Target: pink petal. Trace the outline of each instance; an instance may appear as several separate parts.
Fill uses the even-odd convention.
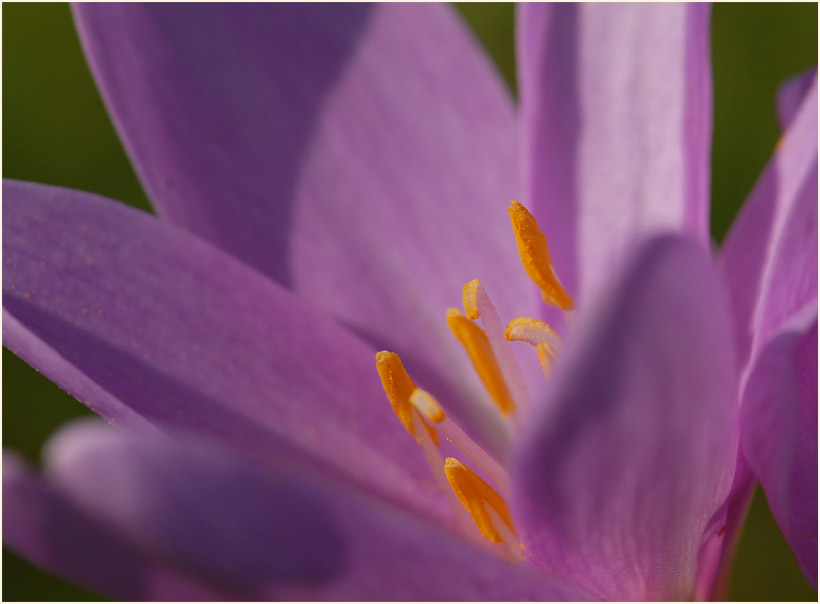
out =
[[[736,335],[738,355],[742,367],[749,367],[753,347],[762,351],[772,333],[792,316],[817,300],[817,127],[817,81],[815,77],[812,87],[777,148],[773,157],[732,227],[724,245],[720,260],[721,269],[729,286]]]
[[[777,106],[778,120],[782,130],[786,130],[794,117],[797,113],[803,101],[807,95],[811,94],[813,81],[816,79],[817,69],[815,67],[790,78],[780,86],[777,96]]]
[[[96,196],[59,188],[5,181],[3,188],[3,266],[4,344],[112,423],[132,429],[167,424],[211,434],[265,459],[282,457],[338,474],[413,508],[435,515],[441,500],[417,444],[396,418],[384,394],[375,367],[375,350],[254,270],[190,234],[152,216]]]
[[[597,315],[588,317],[574,345],[558,367],[539,420],[533,426],[522,447],[514,480],[518,486],[516,507],[532,560],[542,568],[613,600],[686,600],[694,596],[697,554],[715,515],[728,496],[738,448],[736,378],[726,305],[710,260],[698,242],[666,235],[642,245]]]
[[[816,206],[817,170],[817,143],[809,129],[817,127],[817,98],[816,77],[812,72],[810,80],[804,75],[792,80],[782,88],[778,100],[781,123],[789,128],[772,161],[760,179],[727,238],[720,260],[720,267],[729,285],[734,320],[737,351],[741,365],[750,371],[755,307],[767,296],[761,289],[763,274],[775,256],[773,239],[795,236],[798,241],[781,244],[786,249],[795,243],[817,251]],[[741,450],[727,508],[717,523],[720,527],[702,553],[697,595],[698,599],[721,599],[726,597],[730,570],[739,534],[755,486],[755,478]],[[816,269],[806,268],[812,263],[805,250],[796,250],[793,259],[803,259],[804,265],[788,266],[792,258],[779,251],[781,266],[786,265],[782,275],[771,275],[787,295],[797,294],[798,307],[811,306],[811,281],[814,274],[814,300],[816,300]],[[791,223],[776,235],[776,214]],[[765,347],[768,336],[763,336],[757,345]],[[798,102],[807,98],[807,103],[798,112]],[[772,329],[771,322],[761,323],[768,330]],[[805,160],[813,154],[813,163]],[[814,227],[813,243],[811,232]]]
[[[75,14],[94,74],[147,191],[161,214],[220,246],[294,290],[375,344],[402,354],[417,379],[480,433],[489,429],[470,415],[469,400],[484,393],[444,322],[445,309],[458,304],[463,284],[480,277],[504,317],[530,315],[535,298],[519,263],[506,212],[510,199],[518,195],[514,107],[499,77],[451,8],[434,4],[314,5],[79,5]]]
[[[267,471],[229,450],[179,434],[173,441],[122,435],[109,429],[84,425],[67,428],[50,443],[46,458],[46,476],[81,510],[99,520],[148,559],[162,559],[167,566],[220,589],[233,599],[294,600],[517,600],[590,599],[590,594],[577,587],[541,576],[522,565],[508,562],[385,504],[367,499],[349,488],[315,481],[309,475]]]
[[[208,601],[224,599],[225,594],[181,575],[162,564],[147,559],[97,519],[85,513],[65,497],[64,493],[34,475],[21,458],[10,452],[3,452],[3,539],[6,544],[33,562],[70,581],[118,599],[136,601]]]
[[[807,579],[817,589],[818,522],[817,511],[817,403],[818,399],[817,376],[817,309],[796,326],[783,328],[767,345],[758,358],[747,384],[741,415],[742,443],[744,454],[765,492],[775,519],[792,548]]]
[[[534,4],[523,4],[518,13],[519,76],[525,156],[525,197],[545,228],[555,265],[569,292],[587,304],[632,241],[643,234],[665,228],[685,230],[706,244],[708,240],[708,207],[712,101],[709,55],[709,6],[702,4]]]

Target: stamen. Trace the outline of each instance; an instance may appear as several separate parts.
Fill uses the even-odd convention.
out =
[[[436,483],[450,504],[453,519],[464,533],[469,535],[473,529],[464,519],[458,501],[449,487],[449,482],[441,467],[446,463],[438,447],[439,443],[436,430],[429,425],[418,411],[410,402],[410,395],[416,388],[404,367],[399,355],[388,351],[382,351],[376,354],[377,367],[384,389],[397,416],[416,440],[421,448]]]
[[[445,472],[450,485],[463,506],[467,510],[485,538],[495,543],[505,542],[502,535],[502,524],[515,535],[515,530],[509,509],[500,495],[472,470],[454,458],[450,457],[445,460]],[[497,516],[494,521],[492,510]]]
[[[458,309],[452,308],[447,311],[447,323],[453,333],[468,353],[476,371],[482,380],[490,395],[505,416],[515,410],[515,403],[511,396],[500,367],[491,347],[486,333],[477,325],[462,315]]]
[[[426,391],[418,387],[411,393],[410,400],[411,404],[430,421],[434,423],[441,423],[446,417],[438,402]]]
[[[463,431],[456,423],[446,416],[436,400],[431,394],[417,387],[410,396],[410,401],[417,410],[430,421],[436,424],[437,430],[461,453],[467,457],[472,465],[480,470],[493,481],[506,493],[508,489],[509,479],[507,472]]]
[[[496,308],[478,278],[464,284],[463,291],[463,302],[466,316],[470,319],[480,318],[489,342],[513,399],[519,408],[526,408],[529,404],[529,398],[524,380],[517,362],[507,341],[504,336],[504,328]]]
[[[523,317],[515,319],[509,323],[505,332],[505,338],[510,341],[524,341],[535,347],[538,353],[540,365],[545,376],[549,376],[550,369],[552,362],[557,356],[557,350],[560,345],[560,337],[544,321]]]
[[[421,435],[417,431],[412,416],[419,414],[410,403],[410,396],[416,387],[406,371],[398,354],[387,351],[381,351],[376,354],[376,365],[383,387],[395,413],[408,431],[421,443]],[[438,444],[438,438],[435,430],[425,421],[419,417],[436,446]]]
[[[556,306],[566,311],[574,309],[574,302],[560,282],[555,272],[548,249],[546,237],[534,218],[525,207],[514,199],[509,208],[509,212],[522,263],[529,277],[541,290],[544,301],[548,304]]]

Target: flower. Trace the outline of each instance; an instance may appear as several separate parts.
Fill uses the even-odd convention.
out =
[[[713,266],[706,229],[710,109],[707,11],[701,6],[526,6],[519,15],[522,103],[518,118],[501,86],[456,20],[441,6],[101,6],[75,9],[83,42],[109,109],[162,221],[85,193],[22,183],[4,182],[4,343],[122,430],[75,425],[49,445],[44,480],[11,455],[4,458],[4,539],[33,560],[105,593],[124,598],[673,599],[716,595],[755,476],[761,480],[780,525],[816,586],[816,485],[804,477],[816,471],[816,386],[816,263],[817,90],[815,75],[798,80],[780,97],[787,134]],[[499,317],[549,322],[563,340],[545,386],[534,353],[519,345],[514,350],[533,405],[506,417],[493,407],[460,344],[445,328],[445,311],[476,276],[472,291],[483,320],[494,318],[480,291],[491,295]],[[385,402],[372,357],[382,349],[398,352],[412,379],[441,402],[448,423],[430,426],[455,438],[465,433],[441,488],[424,457],[438,447],[419,448]],[[544,227],[559,288],[545,296],[569,307],[561,291],[575,299],[572,319],[542,302],[527,280],[500,204],[518,195]],[[461,453],[501,462],[501,484],[481,486]],[[528,274],[550,266],[544,254],[526,258]],[[519,125],[525,176],[521,190],[516,177]],[[517,404],[521,391],[508,373],[505,382]],[[448,508],[452,484],[460,502]]]

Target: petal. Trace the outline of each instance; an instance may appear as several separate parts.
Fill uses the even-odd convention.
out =
[[[389,408],[376,371],[373,349],[260,274],[208,244],[157,218],[99,197],[58,188],[6,181],[3,186],[3,306],[8,319],[4,324],[4,344],[114,424],[135,428],[158,422],[214,434],[264,458],[283,457],[338,473],[416,508],[433,512],[440,500],[418,447]]]
[[[778,91],[777,98],[777,109],[778,119],[781,129],[786,130],[793,118],[797,113],[803,101],[807,95],[811,93],[812,85],[816,77],[817,71],[816,67],[792,77],[782,84]]]
[[[817,77],[780,143],[773,157],[733,225],[721,252],[720,267],[728,284],[735,325],[738,359],[743,367],[748,367],[752,348],[762,349],[771,334],[794,314],[817,300],[817,149]]]
[[[481,386],[445,325],[443,313],[457,302],[464,282],[480,277],[505,318],[529,314],[535,298],[520,267],[505,208],[517,193],[514,108],[500,79],[450,7],[435,5],[280,5],[236,5],[79,5],[75,14],[91,66],[144,185],[161,214],[223,248],[307,298],[376,344],[404,355],[418,380],[461,415]]]
[[[708,208],[712,99],[709,53],[709,7],[702,4],[638,4],[634,5],[582,4],[527,4],[518,9],[519,76],[525,157],[525,195],[545,229],[556,268],[569,291],[585,304],[613,269],[613,263],[623,258],[628,244],[644,233],[666,228],[685,230],[706,244],[708,240]]]
[[[522,445],[514,480],[519,487],[515,502],[527,545],[536,564],[613,600],[689,600],[694,594],[697,553],[710,520],[727,498],[738,450],[735,371],[726,306],[710,261],[698,242],[666,235],[643,245],[598,314],[588,319],[574,346],[558,367],[540,417]]]
[[[224,594],[184,577],[162,565],[149,561],[96,519],[82,512],[57,489],[36,477],[22,459],[14,453],[3,452],[3,539],[10,546],[40,566],[44,567],[70,581],[119,599],[135,601],[209,601],[223,599]]]
[[[384,504],[378,504],[347,488],[314,482],[306,475],[267,471],[232,451],[180,435],[172,441],[124,435],[106,428],[84,426],[70,428],[56,437],[47,450],[47,475],[83,510],[106,523],[148,556],[161,556],[169,565],[204,578],[240,599],[313,600],[473,600],[588,599],[590,594],[579,588],[545,578],[523,566],[507,562]]]
[[[807,320],[802,317],[799,325],[785,327],[767,345],[758,358],[746,387],[741,414],[742,448],[751,468],[762,485],[777,523],[794,551],[807,579],[817,589],[817,538],[818,534],[817,499],[817,405],[818,397],[817,374],[817,308]]]

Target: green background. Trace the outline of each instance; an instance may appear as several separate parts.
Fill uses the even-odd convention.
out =
[[[66,4],[3,4],[3,176],[59,185],[100,193],[150,211],[145,196],[115,134],[84,61]],[[774,108],[775,90],[784,79],[817,63],[817,4],[717,4],[713,13],[713,60],[715,84],[715,120],[712,193],[712,233],[720,241],[767,160],[779,135]],[[730,595],[735,600],[817,600],[816,592],[808,585],[770,515],[762,492],[756,494],[737,556]],[[42,442],[63,421],[86,412],[82,405],[3,349],[3,443],[37,461]],[[515,90],[513,20],[512,4],[459,4],[459,8],[485,44],[511,86]],[[3,565],[3,600],[78,600],[99,598],[42,573],[4,548]]]

